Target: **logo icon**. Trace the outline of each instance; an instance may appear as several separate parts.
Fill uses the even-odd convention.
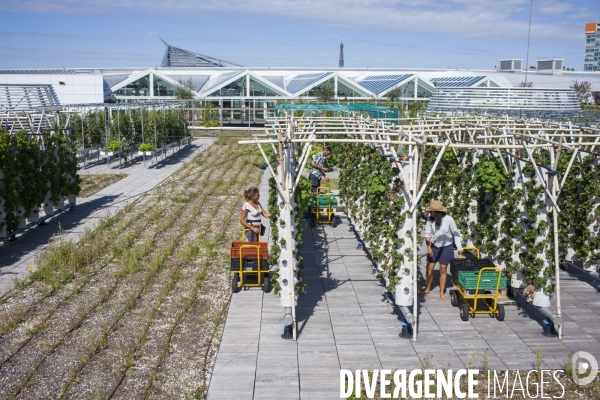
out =
[[[582,351],[578,351],[573,354],[572,359],[572,363],[573,369],[572,376],[573,380],[576,384],[581,386],[586,385],[592,382],[596,377],[598,373],[598,363],[594,356],[587,352]]]

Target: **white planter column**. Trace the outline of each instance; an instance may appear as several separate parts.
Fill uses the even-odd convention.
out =
[[[397,249],[398,253],[402,255],[402,262],[400,266],[397,266],[397,278],[395,294],[395,302],[400,308],[407,322],[412,326],[416,320],[408,308],[414,306],[415,294],[415,280],[413,270],[413,260],[411,255],[414,247],[412,231],[415,224],[413,222],[414,214],[409,212],[411,201],[410,189],[413,184],[410,173],[411,167],[409,161],[402,161],[398,163],[402,171],[401,176],[403,183],[400,195],[404,197],[405,203],[402,212],[405,216],[405,221],[399,228],[397,232],[398,237],[403,239],[404,243]]]
[[[297,248],[294,237],[296,232],[295,225],[295,209],[297,205],[294,200],[294,165],[291,142],[293,134],[293,124],[289,123],[286,134],[282,135],[278,130],[279,144],[279,151],[282,161],[278,168],[278,184],[281,188],[278,194],[280,213],[285,225],[281,236],[285,241],[285,245],[280,242],[281,250],[279,265],[280,269],[278,281],[281,287],[280,304],[285,309],[283,322],[284,328],[284,338],[289,338],[290,334],[296,341],[297,325],[295,310],[298,298],[296,287],[298,281],[296,275],[298,268],[298,262],[295,256]]]

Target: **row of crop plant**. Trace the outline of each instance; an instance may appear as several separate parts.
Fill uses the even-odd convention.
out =
[[[47,132],[42,141],[22,130],[11,135],[5,129],[0,129],[0,238],[5,238],[13,232],[31,223],[39,222],[40,216],[47,216],[53,214],[56,209],[63,209],[68,204],[74,204],[76,196],[80,190],[80,179],[77,173],[77,166],[72,143],[62,130],[58,128]]]
[[[85,232],[78,243],[62,240],[54,242],[42,253],[37,270],[23,279],[16,289],[0,300],[0,346],[8,351],[0,353],[0,373],[5,382],[0,389],[0,397],[47,397],[47,393],[57,393],[56,398],[78,398],[89,395],[106,398],[130,398],[144,394],[148,397],[199,398],[206,387],[216,346],[210,344],[218,342],[229,295],[227,282],[231,273],[223,265],[231,241],[240,236],[236,217],[243,201],[242,190],[258,182],[260,172],[252,166],[257,154],[240,151],[234,141],[219,141],[209,150],[199,154],[177,171],[169,184],[160,185],[116,214],[103,219],[94,230]]]
[[[486,256],[506,271],[513,288],[523,288],[537,307],[548,307],[555,288],[555,281],[552,203],[547,193],[551,177],[562,178],[573,155],[572,150],[556,154],[547,149],[537,150],[532,159],[526,154],[473,149],[446,149],[440,162],[420,201],[420,205],[427,205],[433,199],[439,199],[444,203],[455,220],[466,244],[478,246]],[[400,169],[410,167],[410,155],[390,160],[373,147],[360,144],[344,144],[339,147],[341,196],[356,230],[360,232],[373,260],[386,279],[388,290],[403,290],[412,295],[410,272],[412,261],[412,215],[408,213],[409,187],[403,180]],[[599,158],[591,153],[578,152],[558,202],[561,210],[558,216],[558,226],[561,254],[564,260],[582,262],[588,270],[598,270],[600,239],[600,181]],[[433,166],[437,150],[426,148],[422,176],[426,176]],[[559,157],[557,170],[550,168],[556,156]],[[425,226],[425,218],[419,225]]]
[[[100,146],[106,150],[114,152],[122,150],[124,154],[138,150],[137,146],[144,146],[140,151],[151,151],[164,146],[168,143],[178,140],[186,136],[186,111],[180,108],[158,109],[118,109],[114,110],[109,108],[105,110],[90,110],[79,114],[74,112],[70,119],[73,135],[73,141],[78,148],[83,149],[96,146]]]

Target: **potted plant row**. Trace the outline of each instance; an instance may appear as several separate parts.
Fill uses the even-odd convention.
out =
[[[106,147],[102,148],[100,152],[100,155],[106,157],[106,156],[110,157],[121,154],[122,151],[120,142],[116,140],[111,140]]]
[[[142,143],[138,148],[138,155],[142,155],[151,156],[155,153],[156,149],[154,145],[152,144],[146,143]]]

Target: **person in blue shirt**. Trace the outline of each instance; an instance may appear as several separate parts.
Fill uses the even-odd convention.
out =
[[[281,161],[281,160],[278,155],[279,154],[275,154],[275,155],[270,161],[270,163],[274,169],[277,168],[277,167]],[[266,163],[258,164],[260,163],[256,162],[253,164],[260,169],[265,170],[268,168],[268,164]]]
[[[447,276],[447,266],[454,256],[453,241],[456,246],[459,255],[463,255],[462,240],[454,220],[451,216],[447,215],[447,210],[439,200],[433,200],[425,210],[431,214],[426,224],[424,238],[427,245],[427,254],[426,287],[418,294],[425,295],[430,293],[433,276],[433,270],[436,263],[440,262],[440,299],[446,300],[445,292]]]

